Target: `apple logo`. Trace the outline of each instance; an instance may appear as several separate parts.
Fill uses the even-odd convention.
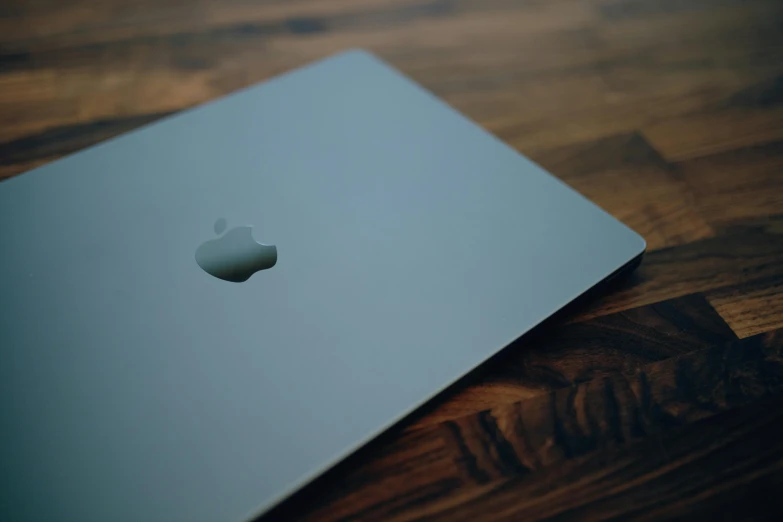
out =
[[[271,268],[277,263],[277,248],[273,245],[260,244],[253,239],[251,226],[246,226],[233,228],[217,239],[207,241],[198,247],[195,254],[196,261],[203,270],[214,277],[231,282],[240,283],[246,281],[256,272]],[[222,218],[217,220],[214,226],[215,233],[220,236],[226,230],[226,221]]]

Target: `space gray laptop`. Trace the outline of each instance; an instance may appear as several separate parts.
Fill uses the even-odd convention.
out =
[[[646,243],[637,234],[390,67],[363,51],[350,51],[185,112],[0,183],[0,519],[19,521],[244,521],[267,510],[580,295],[641,255]]]

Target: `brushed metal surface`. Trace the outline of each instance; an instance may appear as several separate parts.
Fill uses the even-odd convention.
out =
[[[2,422],[0,508],[17,520],[240,520],[268,508],[645,250],[642,238],[556,179],[369,54],[353,50],[114,139],[0,184],[0,338],[0,407]],[[213,223],[223,217],[230,227],[252,226],[255,240],[278,248],[277,265],[237,285],[208,276],[193,259],[196,248],[214,236]]]

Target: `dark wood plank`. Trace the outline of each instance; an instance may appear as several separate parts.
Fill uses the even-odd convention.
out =
[[[783,213],[783,141],[775,141],[765,144],[702,157],[693,160],[681,162],[677,166],[678,171],[687,184],[693,196],[692,208],[705,218],[708,222],[718,227],[744,220],[756,220]],[[764,97],[773,94],[761,92],[753,95]],[[783,127],[783,119],[780,123]]]
[[[694,295],[642,307],[576,324],[555,324],[522,338],[510,346],[493,362],[476,372],[444,398],[425,407],[410,426],[417,427],[444,421],[592,380],[600,376],[609,376],[618,373],[633,373],[646,364],[736,339],[735,335],[703,297]]]
[[[471,503],[487,508],[510,487],[508,508],[518,520],[555,515],[566,497],[574,495],[590,505],[601,500],[601,489],[584,491],[579,490],[582,475],[568,476],[568,470],[589,463],[598,477],[604,466],[614,470],[615,461],[606,454],[626,448],[632,459],[644,458],[652,438],[658,458],[655,467],[688,465],[689,456],[661,454],[661,439],[680,437],[683,426],[696,427],[700,421],[728,412],[738,412],[745,421],[744,408],[769,398],[780,408],[783,391],[783,331],[775,332],[723,343],[643,366],[630,375],[616,372],[580,384],[413,431],[399,437],[378,459],[344,470],[304,492],[320,509],[314,509],[295,498],[269,518],[324,520],[341,518],[413,520],[424,513],[441,517],[488,517],[494,510],[483,512]],[[401,461],[419,471],[410,476],[429,477],[430,482],[416,482],[416,499],[400,504],[394,491],[380,486],[395,474]],[[440,441],[436,450],[417,464],[392,455],[415,445],[417,437]],[[556,477],[567,482],[550,492],[556,500],[542,502],[548,511],[538,513],[537,499],[542,494],[537,477]],[[713,467],[692,467],[684,477],[674,473],[671,479],[679,483],[689,480],[709,482]],[[365,495],[345,494],[359,481]],[[620,487],[626,478],[609,478],[610,484]],[[721,430],[722,421],[716,420],[714,424]],[[519,494],[517,503],[509,499]]]
[[[467,521],[476,519],[492,521],[535,520],[601,520],[609,518],[625,520],[779,520],[783,515],[783,502],[778,492],[783,483],[783,449],[779,443],[779,435],[783,427],[783,397],[775,395],[746,408],[740,408],[673,430],[665,435],[654,435],[628,448],[604,451],[523,477],[495,481],[466,495],[408,514],[387,518],[391,520],[413,520],[425,517],[429,520]]]
[[[751,109],[742,107],[725,109],[707,112],[702,115],[694,115],[681,119],[675,119],[650,125],[642,129],[644,134],[667,159],[680,161],[702,156],[748,147],[762,145],[770,142],[783,140],[783,108],[767,108]]]
[[[766,279],[762,279],[743,285],[718,289],[707,294],[709,301],[723,317],[737,335],[741,337],[746,337],[773,330],[783,328],[783,276],[778,275]]]
[[[575,387],[559,390],[543,396],[500,407],[448,423],[455,438],[454,446],[462,455],[460,462],[471,459],[475,468],[480,468],[484,477],[493,478],[522,473],[581,456],[606,447],[627,444],[669,428],[687,424],[735,407],[746,405],[762,396],[783,391],[783,337],[780,333],[757,336],[745,341],[722,344],[645,366],[633,374],[615,374],[598,378]],[[504,445],[507,453],[499,454]]]

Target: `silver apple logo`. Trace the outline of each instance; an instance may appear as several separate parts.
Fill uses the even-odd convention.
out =
[[[246,281],[256,272],[271,268],[277,263],[277,248],[273,245],[260,244],[253,239],[251,226],[247,226],[232,228],[224,235],[216,239],[205,242],[196,250],[195,257],[198,264],[205,272],[217,278],[228,281],[238,283]],[[214,228],[216,234],[220,235],[225,231],[226,221],[221,218],[216,221]]]

